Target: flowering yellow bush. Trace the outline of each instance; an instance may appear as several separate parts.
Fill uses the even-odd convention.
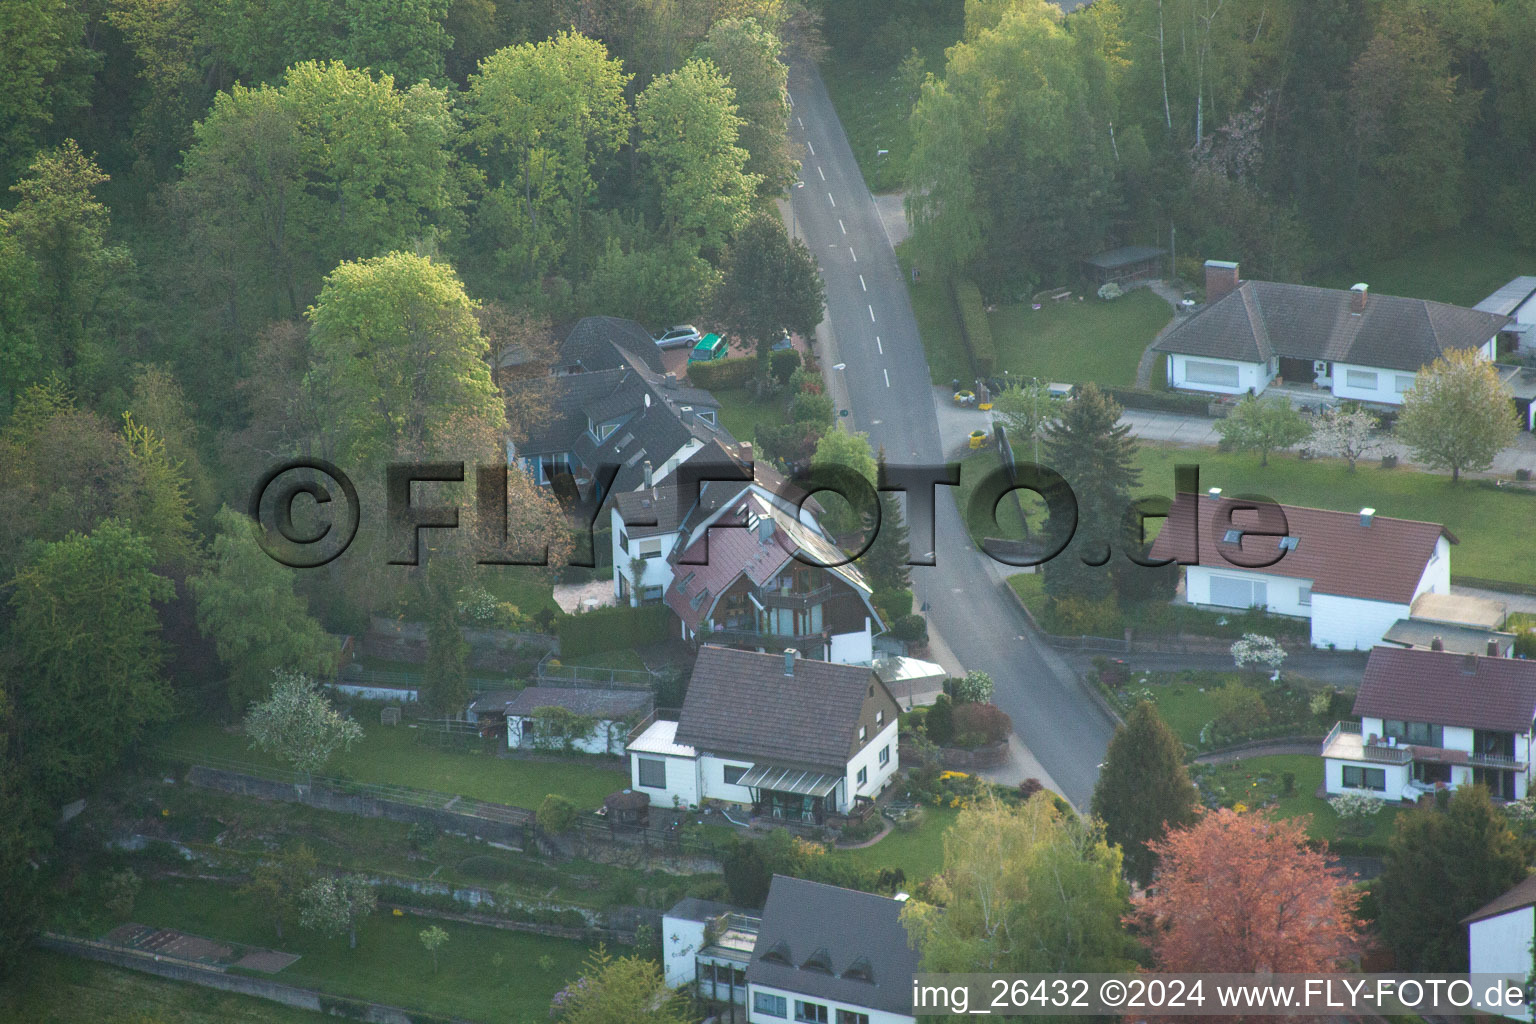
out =
[[[940,780],[959,779],[969,778],[969,775],[964,772],[947,770],[942,772],[939,777]]]

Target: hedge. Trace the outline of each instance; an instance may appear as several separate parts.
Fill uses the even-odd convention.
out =
[[[1203,416],[1209,413],[1210,397],[1176,392],[1159,392],[1117,387],[1104,387],[1104,391],[1124,408],[1132,408]]]
[[[595,653],[644,646],[661,642],[674,634],[675,617],[668,606],[658,604],[634,608],[626,606],[602,608],[562,618],[556,628],[560,644],[560,657],[565,660]]]
[[[746,386],[756,378],[758,362],[755,358],[745,357],[690,364],[687,369],[687,374],[693,386],[712,391]]]
[[[951,277],[950,290],[960,327],[963,341],[966,345],[975,374],[979,377],[988,377],[993,374],[996,362],[996,350],[979,287],[967,278]]]

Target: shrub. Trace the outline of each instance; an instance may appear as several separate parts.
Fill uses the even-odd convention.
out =
[[[690,381],[698,388],[714,391],[747,386],[756,377],[757,361],[753,358],[733,358],[703,363],[696,363],[688,366],[687,373]]]
[[[953,705],[948,695],[940,694],[933,705],[929,709],[925,721],[925,731],[928,739],[938,745],[946,745],[953,738],[955,730]]]
[[[1263,697],[1257,689],[1232,680],[1214,692],[1213,701],[1217,709],[1216,727],[1227,737],[1239,736],[1265,724],[1269,718],[1269,711]]]
[[[863,821],[851,824],[841,830],[841,838],[846,842],[860,842],[869,839],[878,834],[882,827],[880,815],[876,814]]]
[[[1242,669],[1250,667],[1271,671],[1277,670],[1286,658],[1286,652],[1274,638],[1254,633],[1246,633],[1241,639],[1231,645],[1230,649],[1237,668]]]
[[[1059,635],[1073,636],[1078,635],[1109,636],[1120,632],[1122,619],[1115,597],[1111,594],[1100,600],[1092,600],[1074,597],[1052,599],[1047,603],[1046,627]]]
[[[980,746],[1004,740],[1012,731],[1011,717],[991,703],[968,703],[955,706],[952,711],[953,726],[956,733],[977,739],[969,746]]]
[[[792,350],[772,352],[770,359],[770,371],[772,378],[782,384],[790,381],[794,374],[801,366],[801,357],[799,352]]]
[[[893,590],[879,591],[874,594],[872,599],[877,608],[891,621],[896,621],[913,613],[914,596],[911,590]]]
[[[897,830],[903,832],[913,832],[921,828],[925,822],[926,812],[922,807],[912,807],[896,823]]]
[[[561,619],[557,628],[562,658],[567,659],[599,652],[646,646],[664,641],[671,635],[672,613],[667,606],[659,604],[634,608],[623,606],[597,609]]]
[[[897,619],[891,631],[895,639],[912,644],[926,644],[928,640],[928,632],[926,620],[920,615],[910,614]]]
[[[1382,799],[1362,793],[1348,793],[1330,797],[1328,802],[1339,816],[1342,825],[1348,831],[1358,834],[1363,834],[1371,831],[1371,819],[1385,806]]]
[[[994,681],[988,673],[974,670],[963,677],[949,679],[948,691],[957,705],[970,704],[983,704],[991,700],[995,687]]]
[[[547,833],[554,834],[562,834],[570,830],[576,823],[578,812],[574,803],[567,798],[558,794],[548,794],[536,812],[536,820],[539,827]]]
[[[810,423],[830,427],[835,421],[835,410],[831,398],[824,394],[814,394],[802,392],[794,397],[790,407],[790,418],[795,423]]]
[[[1038,778],[1031,777],[1023,780],[1018,785],[1018,793],[1021,799],[1026,801],[1045,788]]]
[[[1100,299],[1107,300],[1117,299],[1123,295],[1124,291],[1118,283],[1114,282],[1107,282],[1098,289],[1097,294]]]
[[[955,277],[950,280],[951,295],[960,325],[962,337],[978,377],[990,377],[995,370],[996,351],[982,296],[977,285],[972,280]]]
[[[127,919],[132,915],[133,907],[142,885],[142,879],[130,868],[108,874],[102,884],[102,905],[117,919]]]
[[[1529,658],[1536,658],[1536,629],[1528,628],[1517,633],[1513,646],[1514,652],[1518,657]]]
[[[820,374],[803,365],[791,374],[789,381],[789,387],[794,394],[823,394],[825,390],[825,383]]]

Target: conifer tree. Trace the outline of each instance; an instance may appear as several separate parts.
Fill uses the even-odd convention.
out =
[[[1150,883],[1157,866],[1157,857],[1146,844],[1163,838],[1167,832],[1188,825],[1194,818],[1197,795],[1186,768],[1184,746],[1149,701],[1140,701],[1114,735],[1092,799],[1092,813],[1105,822],[1106,838],[1122,848],[1126,876],[1145,887]]]

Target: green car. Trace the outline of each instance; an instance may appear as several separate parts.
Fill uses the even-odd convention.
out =
[[[729,353],[729,345],[728,340],[716,333],[708,333],[695,346],[689,356],[688,363],[713,361],[726,358]]]

